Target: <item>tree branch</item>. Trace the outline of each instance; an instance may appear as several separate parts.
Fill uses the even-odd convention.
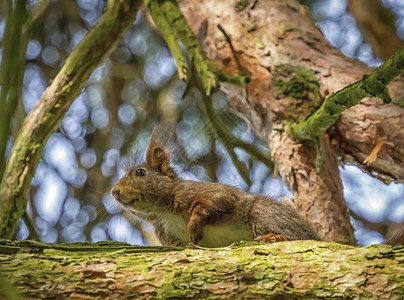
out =
[[[400,49],[382,65],[376,69],[369,75],[364,75],[362,79],[352,84],[333,94],[325,100],[318,110],[310,116],[304,120],[299,122],[294,126],[290,130],[294,137],[301,141],[305,139],[309,139],[315,142],[317,147],[316,166],[318,171],[323,161],[320,137],[325,131],[337,121],[343,111],[357,104],[363,99],[367,97],[378,97],[383,100],[384,105],[391,103],[391,98],[388,90],[387,85],[404,71],[404,49]]]
[[[291,128],[292,134],[300,140],[307,139],[311,139],[316,140],[320,136],[331,126],[335,123],[343,111],[359,103],[359,101],[367,97],[380,97],[386,105],[391,102],[391,98],[387,89],[387,85],[404,71],[404,49],[400,49],[382,65],[376,69],[369,75],[364,75],[362,79],[346,87],[327,98],[316,112],[306,119],[300,122]]]
[[[181,50],[178,40],[170,23],[166,16],[164,11],[161,9],[159,1],[145,0],[145,3],[152,18],[158,29],[164,38],[169,48],[171,53],[176,61],[177,67],[178,78],[187,82],[189,74],[189,68],[186,62],[186,60]]]
[[[153,19],[166,41],[177,63],[179,78],[186,80],[191,77],[188,73],[191,68],[185,63],[185,59],[180,50],[178,42],[182,42],[188,55],[188,61],[195,69],[197,74],[202,82],[206,95],[210,95],[218,89],[221,81],[226,81],[234,84],[243,85],[249,83],[249,77],[240,75],[231,75],[215,67],[210,59],[208,59],[205,52],[183,15],[174,1],[168,0],[159,1],[155,0],[144,0],[147,6]]]
[[[26,46],[27,45],[26,34],[23,30],[23,25],[27,17],[27,5],[26,0],[13,1],[7,2],[7,20],[4,32],[3,45],[3,51],[1,65],[1,72],[0,76],[1,80],[0,105],[0,177],[2,176],[5,169],[6,161],[6,152],[8,141],[11,117],[14,112],[14,109],[17,105],[22,88],[22,80],[24,71]]]
[[[401,297],[404,286],[403,274],[404,246],[394,247],[384,245],[377,245],[364,248],[331,243],[308,241],[281,242],[273,244],[241,243],[229,247],[210,249],[206,248],[144,247],[115,242],[85,243],[78,243],[67,245],[56,245],[25,241],[14,241],[0,240],[0,268],[2,276],[31,298],[87,298],[92,297],[115,298],[157,299],[180,298],[209,299],[239,299],[283,297],[288,299],[305,298],[359,298],[392,299]]]
[[[45,92],[37,105],[26,118],[13,147],[0,187],[0,237],[12,237],[17,227],[18,223],[26,208],[27,203],[29,186],[38,164],[44,147],[48,139],[57,129],[64,116],[74,99],[80,94],[85,83],[92,71],[109,55],[135,18],[137,10],[142,2],[129,0],[121,1],[115,1],[109,0],[106,6],[105,12],[94,27],[87,34],[71,54],[62,68]]]

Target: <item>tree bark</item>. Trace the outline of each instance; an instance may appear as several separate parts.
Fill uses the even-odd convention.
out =
[[[3,279],[9,281],[29,298],[118,299],[130,298],[141,299],[167,299],[171,298],[216,299],[266,299],[277,296],[281,299],[322,298],[336,298],[397,299],[402,298],[404,266],[404,247],[392,247],[385,245],[377,245],[364,248],[330,243],[307,241],[284,242],[272,244],[242,243],[230,247],[213,249],[162,247],[139,247],[117,242],[81,243],[67,245],[38,243],[27,241],[16,241],[0,240],[0,274]]]
[[[252,77],[247,87],[236,88],[227,84],[221,84],[235,111],[250,124],[254,131],[267,141],[281,176],[294,194],[297,206],[301,208],[305,218],[312,223],[323,239],[350,243],[354,242],[353,233],[343,196],[336,155],[346,162],[353,163],[386,181],[404,182],[404,136],[401,129],[404,125],[404,113],[402,95],[404,85],[400,79],[388,86],[394,103],[385,106],[379,98],[366,98],[359,104],[344,112],[335,126],[323,140],[323,146],[329,152],[318,175],[315,168],[316,149],[310,143],[298,144],[288,136],[284,129],[291,123],[303,119],[315,111],[327,96],[358,80],[372,70],[359,62],[346,57],[328,44],[311,19],[306,8],[293,1],[248,1],[246,6],[242,6],[239,1],[219,1],[215,0],[193,1],[182,0],[178,2],[185,17],[195,33],[206,32],[198,36],[209,58],[219,67],[232,74],[246,74]],[[382,133],[384,143],[376,160],[368,165],[362,163],[374,147],[378,133]],[[217,25],[222,26],[231,39],[231,48]]]

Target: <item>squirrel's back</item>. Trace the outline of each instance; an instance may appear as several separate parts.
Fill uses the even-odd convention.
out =
[[[196,182],[184,180],[179,182],[173,193],[173,206],[170,212],[165,211],[160,216],[158,222],[164,225],[160,229],[166,231],[171,235],[180,237],[181,241],[185,244],[191,241],[187,234],[186,228],[190,222],[193,214],[202,215],[202,220],[205,224],[198,245],[212,247],[224,246],[242,240],[252,240],[269,233],[282,236],[287,240],[310,239],[319,240],[318,236],[314,231],[299,215],[294,209],[271,198],[242,191],[235,187],[219,183]]]

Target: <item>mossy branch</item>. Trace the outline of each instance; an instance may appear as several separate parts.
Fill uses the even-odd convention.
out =
[[[25,55],[27,43],[27,35],[23,30],[23,26],[28,16],[27,9],[27,0],[18,0],[16,1],[9,1],[1,5],[7,10],[6,15],[7,17],[2,44],[2,54],[0,76],[1,83],[0,100],[0,178],[5,170],[6,160],[6,151],[10,130],[11,118],[18,103],[22,88],[22,81],[25,64]]]
[[[299,140],[310,139],[315,141],[331,126],[335,123],[343,111],[359,103],[360,100],[367,97],[378,97],[382,99],[385,104],[392,102],[387,87],[390,82],[404,71],[404,49],[400,49],[382,65],[376,69],[369,75],[364,75],[362,79],[329,96],[315,113],[303,121],[301,121],[291,128],[291,133]]]
[[[23,26],[22,31],[24,33],[28,33],[28,32],[31,27],[37,20],[41,18],[44,12],[47,8],[51,0],[40,0],[36,2],[35,6],[33,6],[30,12],[27,20]]]
[[[317,151],[316,160],[316,169],[319,170],[322,163],[322,152],[321,137],[327,129],[335,123],[343,111],[359,103],[359,101],[367,97],[380,97],[386,105],[392,101],[388,91],[387,86],[390,82],[404,71],[404,49],[400,49],[382,65],[376,69],[370,74],[364,75],[362,79],[346,87],[327,98],[316,112],[304,120],[297,123],[295,126],[291,127],[290,132],[299,140],[311,140],[315,142]]]
[[[182,53],[178,40],[170,23],[160,5],[159,1],[145,0],[145,3],[152,18],[158,29],[162,35],[167,44],[168,48],[170,49],[171,53],[175,60],[177,65],[177,71],[179,79],[184,80],[186,83],[188,80],[189,69],[184,56]]]
[[[309,241],[295,241],[270,244],[260,244],[252,242],[241,242],[228,247],[218,248],[209,248],[191,247],[185,248],[163,247],[143,247],[114,242],[88,243],[76,243],[68,245],[46,244],[27,241],[14,241],[0,240],[0,278],[6,280],[30,298],[65,298],[88,299],[92,298],[145,299],[271,299],[338,299],[401,299],[404,288],[403,272],[404,246],[377,245],[368,247],[355,247],[341,244]]]
[[[80,94],[85,83],[92,72],[112,51],[134,20],[141,1],[125,0],[120,1],[108,0],[104,13],[96,24],[86,35],[67,59],[65,64],[42,96],[38,104],[26,117],[12,149],[0,186],[0,237],[12,238],[16,229],[19,221],[26,209],[29,188],[41,156],[44,147],[48,139],[58,128],[64,116],[74,99]]]
[[[221,81],[224,81],[240,85],[247,84],[250,80],[248,76],[238,75],[231,75],[215,67],[210,59],[208,59],[204,51],[197,38],[179,9],[175,2],[170,0],[144,0],[153,19],[166,41],[177,64],[179,78],[189,80],[189,71],[194,67],[198,76],[202,82],[205,94],[210,95],[217,91]],[[188,56],[188,63],[181,51],[178,42],[182,43]]]

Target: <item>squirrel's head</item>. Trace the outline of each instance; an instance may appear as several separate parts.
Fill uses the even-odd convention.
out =
[[[170,165],[170,159],[171,151],[167,150],[167,145],[171,139],[171,135],[168,128],[160,123],[153,131],[150,143],[146,155],[146,162],[139,165],[128,168],[126,173],[116,184],[112,189],[111,192],[115,199],[130,211],[147,214],[147,212],[157,208],[166,208],[170,205],[171,195],[172,191],[178,180],[176,173]]]

